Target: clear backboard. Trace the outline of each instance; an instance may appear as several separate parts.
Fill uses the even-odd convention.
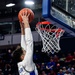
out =
[[[50,22],[58,27],[59,27],[65,30],[67,34],[72,36],[75,37],[75,7],[74,9],[75,5],[75,0],[43,0],[42,14],[44,18],[48,21],[50,21]]]

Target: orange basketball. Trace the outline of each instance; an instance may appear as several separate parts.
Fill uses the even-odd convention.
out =
[[[27,15],[30,14],[28,18],[29,18],[29,24],[34,18],[34,14],[32,10],[28,8],[24,8],[20,10],[18,14],[18,18],[20,22],[22,22],[22,18],[20,14],[23,14],[23,11],[25,14],[27,10]]]

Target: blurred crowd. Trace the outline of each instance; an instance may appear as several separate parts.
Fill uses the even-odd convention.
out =
[[[75,75],[75,52],[71,53],[67,53],[67,55],[63,54],[60,55],[60,56],[56,54],[45,56],[47,55],[43,53],[38,51],[37,49],[35,53],[34,51],[34,56],[33,56],[35,64],[36,64],[38,71],[39,75]],[[2,49],[2,53],[0,50],[0,75],[18,75],[18,71],[17,66],[12,60],[11,53],[12,53],[12,49],[8,49],[3,51]]]

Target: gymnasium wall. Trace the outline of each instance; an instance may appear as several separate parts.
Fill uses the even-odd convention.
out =
[[[20,44],[21,36],[21,34],[19,33],[17,34],[15,34],[11,35],[13,34],[9,35],[4,35],[4,39],[0,40],[0,46],[7,45],[16,44]],[[33,31],[32,33],[34,42],[42,41],[41,40],[41,39],[39,35],[36,31]]]

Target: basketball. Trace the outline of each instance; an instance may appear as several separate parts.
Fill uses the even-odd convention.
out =
[[[26,13],[27,11],[27,15],[30,14],[28,18],[29,18],[29,23],[32,22],[33,18],[34,20],[34,14],[32,10],[28,8],[24,8],[20,10],[18,14],[18,18],[20,22],[22,22],[22,18],[20,14],[23,14],[23,12]]]

